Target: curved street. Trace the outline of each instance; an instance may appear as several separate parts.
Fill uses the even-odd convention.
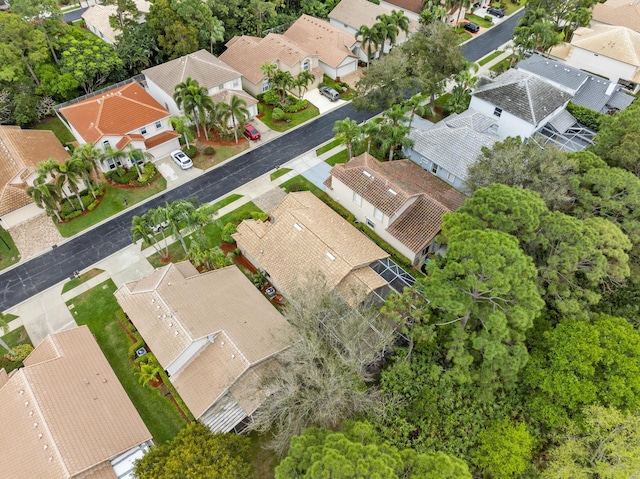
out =
[[[149,209],[182,198],[196,197],[200,203],[210,202],[224,195],[325,142],[333,137],[333,126],[335,121],[349,117],[361,123],[375,114],[365,111],[357,112],[350,103],[309,122],[204,174],[185,184],[164,192],[160,195],[76,236],[48,252],[0,273],[0,311],[4,311],[72,276],[74,271],[80,271],[130,245],[132,240],[130,229],[133,216],[142,214]],[[468,60],[475,60],[481,58],[510,39],[512,29],[523,12],[521,11],[495,27],[465,44],[462,49]]]

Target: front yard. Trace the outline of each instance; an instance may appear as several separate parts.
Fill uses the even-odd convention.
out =
[[[234,140],[228,141],[215,141],[212,136],[210,140],[200,136],[194,143],[198,151],[198,155],[192,159],[195,167],[201,169],[206,170],[223,162],[249,148],[249,142],[241,135],[237,145]],[[211,154],[207,154],[206,151],[211,151],[206,148],[211,148],[215,151]]]
[[[289,121],[283,120],[276,121],[272,119],[273,107],[270,106],[261,102],[258,104],[259,118],[266,126],[275,131],[284,132],[313,118],[319,115],[319,111],[317,107],[310,103],[308,105],[305,109],[295,113],[287,113],[285,118]]]
[[[17,263],[20,259],[20,254],[9,232],[0,227],[0,270],[4,269]]]
[[[138,367],[129,357],[129,349],[132,343],[130,336],[121,325],[116,316],[121,310],[113,294],[116,288],[112,280],[108,280],[67,302],[67,307],[73,305],[71,311],[78,325],[87,325],[96,339],[105,356],[152,435],[156,444],[161,444],[173,438],[186,423],[186,421],[172,402],[157,389],[141,385],[137,379]]]

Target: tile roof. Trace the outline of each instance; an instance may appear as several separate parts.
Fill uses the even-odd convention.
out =
[[[386,0],[386,2],[396,6],[402,9],[413,12],[413,13],[420,14],[424,8],[424,2],[421,0]]]
[[[437,177],[425,171],[410,160],[401,160],[389,162],[380,162],[365,153],[344,164],[338,164],[332,168],[330,178],[324,183],[330,186],[334,178],[340,181],[390,218],[390,225],[386,230],[414,252],[420,251],[440,231],[443,213],[459,208],[465,202],[465,196]]]
[[[108,39],[112,43],[116,42],[116,36],[121,33],[120,29],[115,29],[111,26],[109,21],[111,16],[117,15],[117,5],[109,5],[97,4],[90,7],[83,12],[81,16],[86,22],[92,25]],[[141,13],[145,14],[149,12],[151,4],[148,0],[134,0],[136,6]]]
[[[189,78],[197,80],[200,85],[210,89],[214,87],[220,87],[225,83],[241,77],[240,73],[207,51],[203,49],[195,52],[164,63],[142,71],[144,75],[169,95],[173,97],[175,86]]]
[[[636,0],[608,0],[603,3],[596,3],[593,8],[592,13],[592,20],[598,22],[613,25],[626,27],[640,32],[640,3]]]
[[[328,15],[328,18],[333,19],[357,29],[363,25],[371,27],[379,21],[375,18],[382,14],[390,14],[391,10],[383,6],[364,0],[341,0]]]
[[[410,137],[414,142],[413,150],[464,181],[467,176],[467,169],[469,165],[475,162],[483,147],[491,148],[495,142],[501,140],[497,135],[486,132],[479,132],[467,126],[456,127],[455,122],[450,124],[446,119],[439,122],[427,131],[411,130]],[[463,115],[482,115],[469,108]]]
[[[144,140],[145,148],[150,149],[171,140],[179,137],[180,135],[176,132],[172,130],[166,130],[158,134],[148,138]]]
[[[571,43],[572,47],[578,47],[588,51],[638,67],[640,67],[640,33],[625,27],[599,24],[594,24],[590,28],[584,27],[578,28],[574,33]]]
[[[607,106],[620,110],[623,110],[629,106],[635,99],[635,97],[631,95],[626,93],[623,88],[617,90],[609,99]]]
[[[48,336],[25,361],[25,367],[13,372],[6,383],[0,388],[0,446],[3,452],[2,475],[11,479],[30,478],[58,478],[85,477],[85,471],[96,472],[88,477],[114,477],[104,473],[103,463],[128,450],[151,439],[150,434],[87,327],[83,326]]]
[[[517,69],[526,72],[532,73],[542,78],[546,79],[564,86],[574,94],[590,75],[583,71],[565,64],[537,54],[534,54],[527,58],[521,61],[517,65]]]
[[[558,108],[562,106],[570,99],[570,95],[533,74],[513,69],[511,69],[494,79],[484,79],[483,83],[472,93],[473,96],[488,102],[517,117],[522,119],[535,126]]]
[[[46,130],[24,130],[17,126],[0,125],[0,216],[4,215],[32,203],[31,198],[24,193],[27,186],[25,179],[36,170],[38,163],[45,161],[51,157],[62,163],[69,158],[69,154],[59,142],[52,131]]]
[[[60,113],[66,118],[86,142],[96,142],[105,135],[121,136],[154,122],[170,116],[169,112],[148,94],[136,81],[60,109]]]
[[[238,227],[238,231],[234,236],[240,248],[247,252],[260,268],[267,272],[285,293],[293,291],[305,276],[318,272],[324,275],[329,286],[335,287],[353,270],[367,266],[376,260],[390,256],[310,192],[297,192],[289,194],[271,213],[271,221],[264,224],[254,220],[245,220]]]
[[[260,38],[245,36],[236,36],[226,44],[227,50],[218,58],[240,72],[242,76],[254,84],[258,84],[264,77],[259,67],[266,62],[277,64],[281,63],[290,68],[307,58],[317,56],[316,54],[307,51],[301,46],[283,35],[269,33],[266,37]]]
[[[187,261],[176,265],[170,265],[156,270],[148,276],[136,282],[126,283],[115,292],[116,298],[165,369],[194,341],[221,333],[226,334],[250,365],[258,362],[285,348],[290,342],[289,328],[287,322],[273,306],[235,266],[231,266],[201,274]],[[200,300],[193,301],[194,296]]]
[[[224,89],[210,96],[215,103],[223,102],[229,104],[231,103],[231,100],[234,95],[242,99],[247,103],[246,107],[248,108],[258,104],[258,100],[252,96],[242,90],[234,90]]]
[[[566,110],[562,110],[562,111],[547,122],[560,133],[564,133],[570,128],[577,124],[577,120]]]
[[[302,15],[283,35],[294,41],[306,51],[314,53],[319,56],[319,60],[333,68],[337,68],[346,58],[357,58],[352,52],[352,48],[357,44],[355,37],[351,34],[330,24],[328,21],[312,17],[308,15]]]

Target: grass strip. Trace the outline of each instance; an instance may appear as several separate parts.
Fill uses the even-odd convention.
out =
[[[275,171],[270,174],[270,180],[273,181],[278,178],[292,171],[290,168],[279,168],[279,169]]]
[[[339,139],[335,139],[317,149],[316,150],[316,155],[320,156],[322,154],[342,144],[342,143]]]
[[[504,53],[505,52],[501,50],[497,50],[492,53],[486,56],[477,62],[479,64],[478,65],[482,66],[486,64]]]
[[[104,270],[97,268],[92,268],[92,269],[82,274],[77,278],[72,279],[65,283],[62,290],[62,294],[73,289],[78,286],[101,274]]]

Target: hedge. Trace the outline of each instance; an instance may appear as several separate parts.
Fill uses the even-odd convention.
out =
[[[605,115],[583,106],[577,105],[571,102],[569,102],[566,108],[569,113],[576,118],[579,123],[597,132],[600,128],[603,118]]]

